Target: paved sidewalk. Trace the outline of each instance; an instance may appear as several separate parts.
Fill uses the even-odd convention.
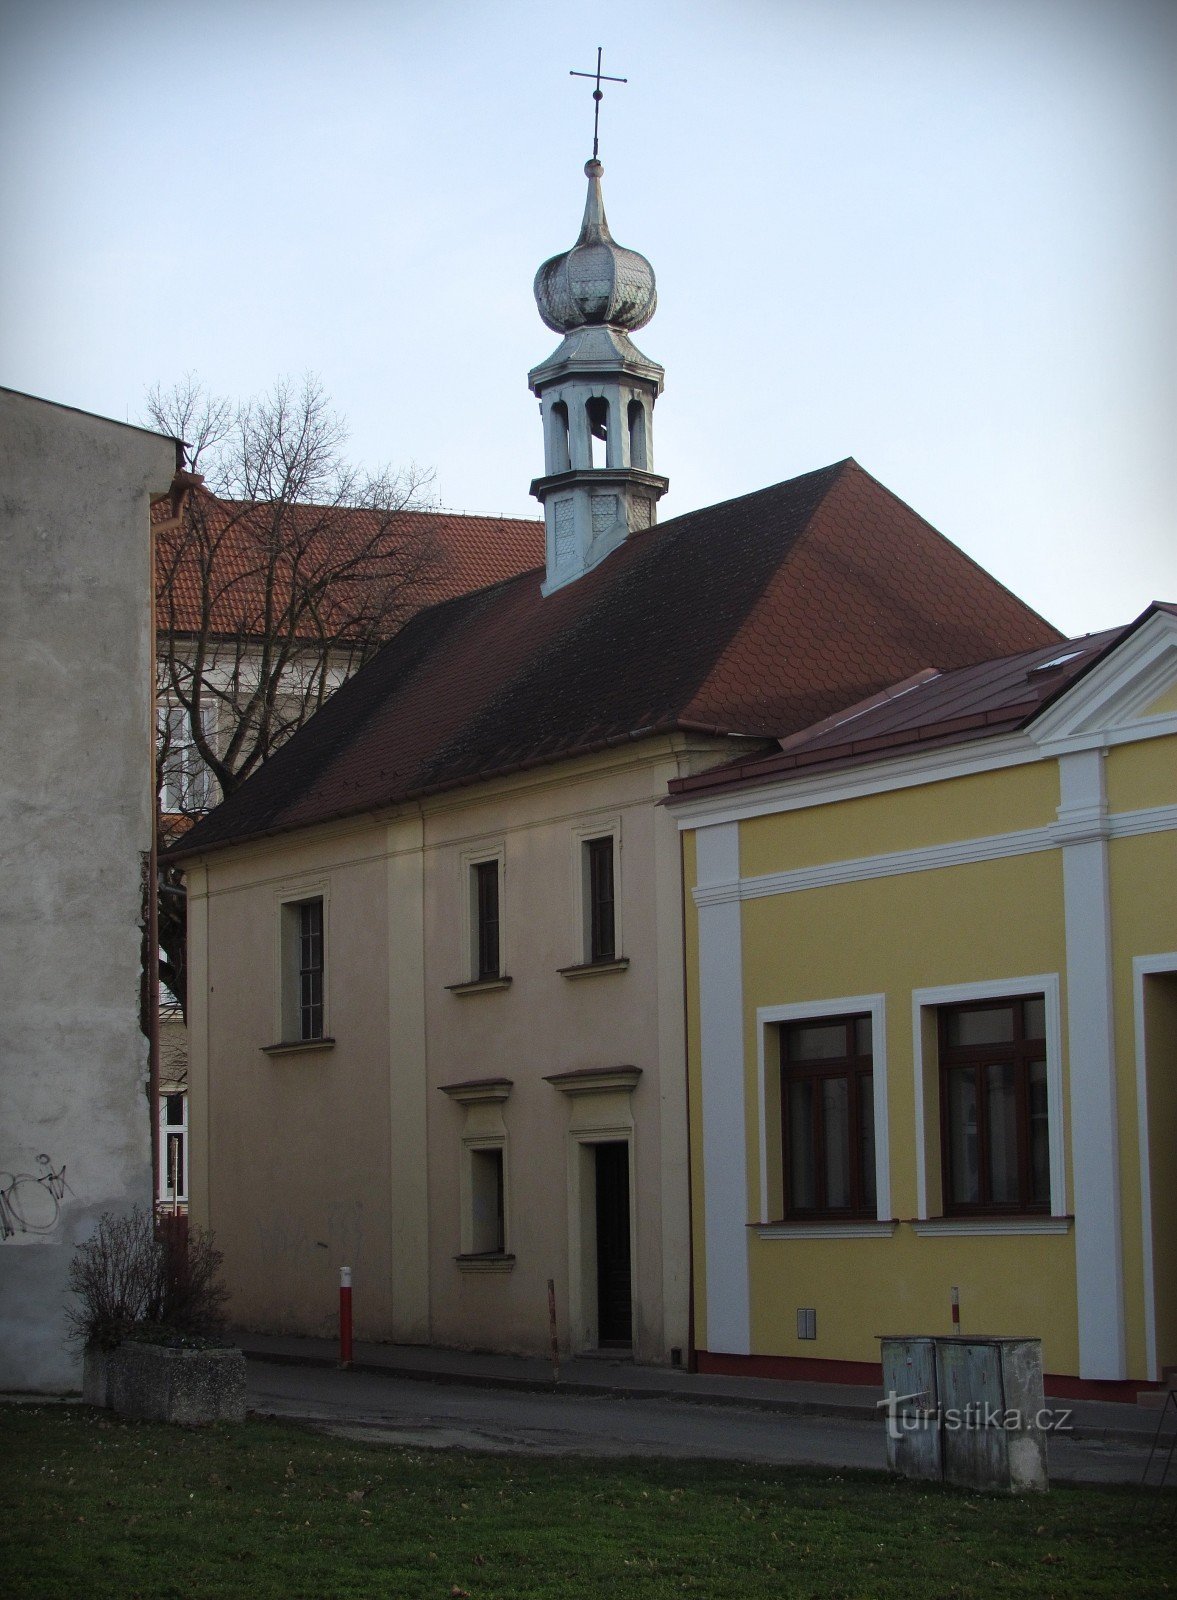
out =
[[[645,1365],[607,1355],[561,1359],[559,1385],[554,1384],[551,1362],[543,1358],[418,1346],[368,1343],[354,1345],[354,1371],[443,1384],[510,1389],[526,1392],[624,1396],[632,1398],[667,1399],[712,1406],[740,1406],[801,1416],[877,1421],[882,1389],[876,1386],[719,1376]],[[1158,1411],[1146,1407],[1113,1402],[1048,1400],[1046,1405],[1057,1411],[1070,1409],[1070,1437],[1075,1440],[1120,1441],[1149,1446],[1157,1427]],[[339,1347],[331,1340],[258,1334],[237,1330],[231,1335],[248,1356],[273,1363],[336,1367]]]

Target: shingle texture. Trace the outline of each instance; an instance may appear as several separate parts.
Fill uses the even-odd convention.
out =
[[[184,854],[353,814],[598,748],[645,733],[681,728],[774,739],[785,736],[928,665],[949,671],[997,655],[1056,644],[1057,632],[852,461],[845,461],[750,495],[678,517],[630,539],[594,571],[544,599],[540,573],[529,573],[420,613],[234,796],[194,827],[182,844]]]
[[[1158,603],[1131,625],[1052,644],[948,672],[925,671],[780,740],[779,752],[728,764],[671,783],[672,793],[691,795],[800,776],[816,771],[841,768],[1022,729],[1154,611],[1172,609]]]
[[[330,545],[327,564],[346,579],[332,586],[327,600],[344,618],[363,616],[369,587],[389,574],[404,592],[391,614],[399,624],[419,610],[543,565],[545,549],[544,522],[443,512],[402,511],[385,520],[370,510],[294,505],[281,512],[287,550],[275,576],[273,597],[282,607],[291,556],[298,554],[304,585],[313,579],[316,566]],[[266,506],[252,512],[240,503],[217,499],[198,484],[188,492],[197,497],[196,522],[203,538],[215,544],[215,553],[202,561],[171,500],[159,500],[151,510],[158,545],[157,578],[160,587],[161,623],[183,636],[207,628],[211,634],[233,637],[263,633],[270,553],[270,514]],[[201,591],[210,579],[213,593]]]

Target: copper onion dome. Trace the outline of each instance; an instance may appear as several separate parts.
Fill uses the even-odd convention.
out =
[[[644,256],[615,244],[607,224],[601,191],[602,163],[592,158],[584,169],[589,180],[587,200],[580,234],[574,247],[547,260],[540,267],[534,280],[534,293],[541,318],[554,332],[565,333],[584,326],[606,324],[630,331],[641,328],[653,317],[657,303],[655,274]]]

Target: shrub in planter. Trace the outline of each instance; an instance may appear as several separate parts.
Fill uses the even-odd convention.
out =
[[[110,1405],[126,1414],[180,1421],[197,1421],[244,1414],[244,1362],[239,1351],[230,1351],[218,1337],[223,1329],[226,1293],[218,1278],[222,1256],[203,1230],[160,1231],[152,1214],[137,1207],[125,1215],[104,1214],[92,1238],[77,1247],[69,1269],[69,1284],[77,1299],[68,1314],[74,1336],[85,1341],[83,1393],[89,1404]]]

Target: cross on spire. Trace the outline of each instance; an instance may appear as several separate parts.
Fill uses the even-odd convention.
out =
[[[626,83],[628,78],[603,75],[601,70],[602,54],[602,46],[597,49],[597,62],[595,72],[581,72],[570,68],[570,75],[595,79],[593,95],[594,103],[594,119],[593,160],[597,159],[598,151],[599,110],[603,94],[601,87],[602,81]]]

